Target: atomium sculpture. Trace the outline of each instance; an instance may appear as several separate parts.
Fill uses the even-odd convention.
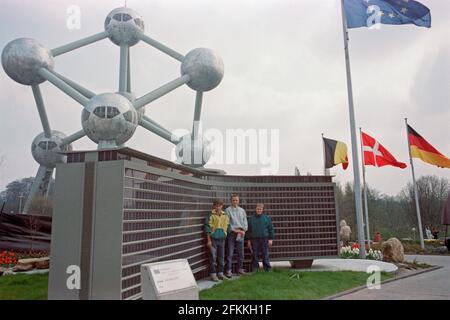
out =
[[[49,50],[33,39],[21,38],[12,41],[5,46],[2,53],[2,65],[8,76],[18,83],[31,86],[43,128],[43,132],[34,139],[32,145],[32,155],[40,165],[23,212],[27,213],[32,199],[38,195],[46,195],[51,177],[56,164],[66,161],[65,152],[72,150],[72,143],[85,136],[97,143],[99,149],[117,148],[123,146],[133,135],[138,125],[176,145],[177,154],[182,163],[196,167],[204,167],[211,154],[210,144],[199,133],[198,124],[201,113],[203,93],[212,90],[222,81],[224,68],[221,58],[213,51],[205,48],[194,49],[184,56],[144,34],[144,23],[142,17],[130,8],[121,7],[113,10],[107,15],[104,25],[104,31],[83,39]],[[54,71],[54,58],[58,56],[101,40],[108,38],[120,48],[120,66],[118,91],[98,94],[91,91]],[[129,48],[142,41],[173,58],[181,63],[181,76],[142,96],[137,98],[131,93],[130,60]],[[195,109],[191,134],[186,137],[177,137],[153,120],[145,115],[145,106],[185,84],[196,91]],[[39,85],[46,80],[83,106],[81,117],[82,130],[68,136],[60,132],[51,130]],[[202,163],[184,163],[180,157],[187,153],[198,153],[201,148]]]

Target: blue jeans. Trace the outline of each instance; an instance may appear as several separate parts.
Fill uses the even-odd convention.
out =
[[[254,270],[254,271],[259,269],[259,256],[262,255],[263,262],[263,266],[265,271],[270,271],[271,269],[269,258],[268,238],[253,238],[252,240],[251,238],[252,256],[252,266]]]
[[[234,252],[235,247],[237,248],[238,256],[237,264],[238,266],[238,271],[239,271],[243,270],[244,250],[244,239],[237,241],[236,238],[238,234],[232,231],[228,234],[227,241],[228,248],[227,253],[227,272],[231,272],[232,270],[232,263]]]
[[[210,274],[214,274],[218,273],[219,275],[223,275],[224,265],[224,259],[225,243],[225,239],[219,240],[212,238],[211,239],[211,243],[212,243],[210,251]]]

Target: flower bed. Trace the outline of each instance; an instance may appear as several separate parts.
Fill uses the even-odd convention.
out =
[[[34,269],[49,269],[49,255],[48,251],[42,250],[20,250],[15,252],[11,250],[0,251],[0,276],[10,275],[15,273],[20,272],[30,271]]]
[[[16,265],[18,259],[17,258],[16,254],[12,251],[5,251],[7,250],[0,252],[0,268],[10,268]]]
[[[358,243],[356,243],[351,246],[345,246],[341,248],[340,253],[340,257],[344,259],[359,259],[360,249],[360,247]],[[383,258],[381,251],[377,250],[369,249],[368,245],[366,243],[366,259],[371,260],[377,260],[381,261]]]

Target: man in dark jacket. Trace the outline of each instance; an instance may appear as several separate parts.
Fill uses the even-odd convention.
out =
[[[272,222],[270,218],[267,214],[263,213],[264,208],[264,204],[260,203],[257,203],[256,208],[256,214],[249,218],[248,227],[248,231],[246,237],[248,239],[248,246],[252,253],[252,266],[254,270],[259,270],[259,256],[261,253],[263,260],[263,266],[265,271],[271,271],[271,267],[269,257],[269,249],[272,245],[273,240],[274,236],[274,230]]]

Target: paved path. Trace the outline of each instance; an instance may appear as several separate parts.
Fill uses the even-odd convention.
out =
[[[425,300],[450,300],[450,256],[436,256],[408,255],[405,257],[407,261],[412,261],[416,258],[418,262],[426,263],[432,265],[439,266],[443,266],[443,268],[396,281],[384,284],[382,284],[380,290],[374,290],[364,289],[335,299],[338,300]]]

